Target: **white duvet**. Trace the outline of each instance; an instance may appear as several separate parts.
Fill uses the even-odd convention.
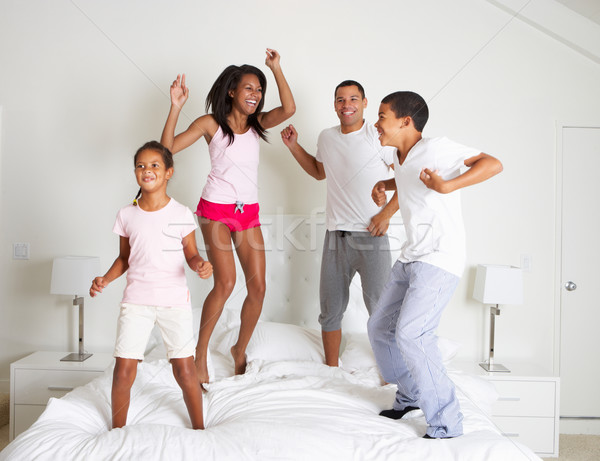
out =
[[[311,361],[273,361],[251,360],[244,376],[231,376],[232,363],[218,352],[213,357],[214,379],[204,397],[205,431],[192,431],[179,388],[173,378],[170,364],[164,359],[141,363],[133,389],[128,425],[121,429],[110,430],[110,402],[111,370],[87,385],[76,389],[61,399],[51,399],[45,412],[33,426],[14,440],[0,455],[0,460],[205,460],[425,460],[498,461],[540,459],[528,449],[501,435],[484,413],[496,396],[491,384],[478,378],[456,372],[449,373],[456,384],[464,417],[464,436],[447,440],[422,440],[427,426],[421,412],[414,412],[410,418],[397,421],[378,416],[379,411],[389,407],[394,398],[395,386],[382,386],[376,368],[362,369],[350,372]]]
[[[425,420],[418,411],[409,419],[395,421],[378,416],[380,410],[389,406],[395,391],[392,385],[381,387],[376,370],[351,373],[312,362],[283,362],[265,363],[258,360],[251,361],[246,375],[222,379],[212,383],[204,399],[206,431],[191,430],[187,413],[167,360],[141,363],[133,389],[128,425],[122,429],[110,430],[110,372],[60,399],[51,399],[45,412],[31,428],[16,439],[0,455],[1,460],[49,459],[54,460],[193,460],[457,460],[466,461],[539,459],[528,449],[502,436],[478,406],[489,404],[491,393],[486,382],[458,373],[450,373],[459,390],[465,433],[462,437],[448,440],[426,440],[421,438],[426,428]]]

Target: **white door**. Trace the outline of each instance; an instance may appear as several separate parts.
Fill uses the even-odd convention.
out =
[[[560,341],[561,417],[600,417],[600,312],[600,128],[562,127],[562,185],[561,278],[561,337]]]

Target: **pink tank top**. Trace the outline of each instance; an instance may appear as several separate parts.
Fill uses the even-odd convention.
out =
[[[208,176],[207,181],[202,193],[202,198],[213,203],[230,204],[238,202],[247,203],[258,203],[258,197],[259,136],[252,128],[243,134],[234,134],[234,142],[228,146],[229,139],[219,126],[209,145],[209,151],[211,162],[211,170]]]

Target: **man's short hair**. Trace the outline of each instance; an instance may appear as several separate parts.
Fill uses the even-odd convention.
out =
[[[336,86],[334,93],[334,98],[338,97],[337,96],[337,90],[342,87],[355,86],[357,87],[361,95],[362,99],[365,99],[365,92],[363,87],[359,82],[352,80],[345,80]]]

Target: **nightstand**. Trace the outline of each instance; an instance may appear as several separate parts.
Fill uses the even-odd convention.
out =
[[[547,457],[558,457],[559,429],[559,410],[560,382],[558,377],[540,367],[522,364],[504,363],[511,371],[507,372],[487,372],[476,363],[459,362],[451,364],[456,368],[481,377],[492,382],[500,395],[498,400],[493,404],[491,418],[494,423],[506,437],[512,438],[529,447],[540,456]]]
[[[96,353],[83,362],[61,362],[60,359],[65,356],[67,352],[51,352],[39,351],[15,362],[10,365],[10,405],[9,442],[32,425],[43,412],[50,397],[60,398],[76,387],[86,384],[103,373],[112,363],[113,359],[112,354]]]

